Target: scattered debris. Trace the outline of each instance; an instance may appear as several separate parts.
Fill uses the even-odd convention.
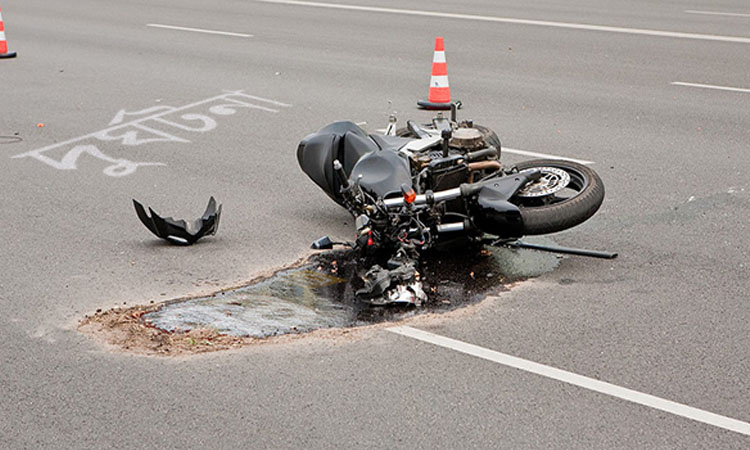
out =
[[[158,309],[159,305],[149,305],[130,308],[117,308],[102,312],[98,309],[96,314],[84,318],[79,325],[79,330],[88,334],[106,336],[106,342],[123,350],[144,354],[165,356],[221,350],[237,347],[246,344],[248,339],[227,335],[221,335],[215,329],[205,328],[195,329],[182,332],[167,332],[147,325],[140,319],[144,314]]]
[[[222,205],[216,206],[216,200],[211,196],[208,205],[202,217],[193,221],[177,220],[170,217],[162,218],[149,207],[150,216],[146,213],[144,207],[134,199],[133,202],[138,216],[142,223],[155,235],[172,243],[180,245],[191,245],[203,236],[210,235],[215,235],[218,229]]]

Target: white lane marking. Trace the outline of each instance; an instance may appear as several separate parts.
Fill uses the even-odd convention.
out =
[[[151,27],[169,29],[184,31],[198,32],[202,33],[222,35],[232,36],[239,37],[253,37],[253,35],[241,33],[212,30],[195,28],[176,26],[167,25],[159,24],[148,24],[145,26]]]
[[[741,17],[749,17],[750,19],[750,14],[742,13],[717,12],[713,11],[686,10],[685,9],[685,13],[695,14],[712,15],[726,16]]]
[[[745,422],[633,390],[559,369],[509,355],[425,331],[406,326],[386,328],[387,331],[490,361],[506,366],[549,378],[645,406],[745,435],[750,435],[750,423]]]
[[[673,82],[669,84],[680,86],[695,87],[700,88],[720,90],[746,93],[750,93],[750,89],[732,87],[704,84],[681,82]]]
[[[677,38],[742,43],[750,43],[750,37],[730,36],[644,29],[563,22],[521,19],[504,17],[439,12],[365,6],[291,0],[255,0],[259,2],[300,6],[385,13],[418,16],[471,20],[489,22],[519,24],[594,31]]]
[[[501,154],[504,153],[518,154],[520,155],[536,157],[552,159],[560,160],[564,160],[586,165],[592,164],[595,162],[590,161],[572,158],[558,156],[549,154],[533,152],[510,148],[502,147],[501,150]]]

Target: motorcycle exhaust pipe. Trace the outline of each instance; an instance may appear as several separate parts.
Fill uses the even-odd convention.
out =
[[[486,161],[482,161],[469,163],[468,166],[470,173],[468,181],[469,183],[473,183],[474,179],[474,176],[477,171],[490,169],[496,172],[501,171],[502,167],[499,161],[493,160],[488,160]]]

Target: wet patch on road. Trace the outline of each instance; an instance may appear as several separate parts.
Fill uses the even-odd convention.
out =
[[[325,329],[344,329],[386,322],[400,321],[424,313],[442,313],[476,303],[490,295],[508,290],[511,283],[552,271],[557,267],[560,257],[554,254],[528,250],[514,250],[502,248],[485,248],[452,252],[433,252],[423,255],[419,269],[428,299],[421,307],[374,307],[358,301],[353,294],[363,286],[364,265],[357,255],[349,251],[319,253],[292,267],[279,270],[269,277],[258,279],[244,286],[221,291],[208,296],[174,300],[155,305],[113,309],[85,318],[81,323],[80,330],[104,338],[107,342],[123,349],[140,353],[164,355],[205,352],[237,347],[286,335],[299,335]],[[548,239],[541,238],[537,243],[551,243]]]

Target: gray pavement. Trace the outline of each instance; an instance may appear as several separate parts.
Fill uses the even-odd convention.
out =
[[[6,233],[0,261],[0,446],[6,448],[287,448],[748,448],[749,437],[374,329],[347,339],[312,339],[179,359],[147,358],[111,352],[75,331],[77,320],[97,309],[209,293],[217,286],[233,286],[307,254],[309,242],[325,232],[346,238],[351,226],[348,215],[313,186],[296,166],[295,148],[301,137],[334,120],[366,121],[372,129],[383,127],[391,109],[402,119],[430,117],[413,106],[425,94],[434,36],[444,35],[452,93],[467,106],[461,114],[496,130],[507,147],[591,160],[608,188],[604,206],[591,221],[554,237],[559,244],[616,250],[621,256],[612,262],[568,257],[557,270],[490,300],[474,313],[415,327],[744,421],[750,421],[750,312],[748,304],[750,93],[671,85],[679,81],[750,89],[750,44],[244,1],[157,0],[152,2],[3,0],[7,41],[19,58],[0,62],[0,135],[19,135],[23,142],[0,144],[1,229]],[[745,2],[548,1],[531,3],[472,1],[458,7],[453,2],[348,0],[349,4],[750,38],[750,17],[689,14],[686,10],[750,13]],[[215,115],[216,128],[203,132],[167,129],[188,142],[162,141],[133,146],[90,138],[45,152],[55,163],[16,156],[105,129],[120,110],[132,112],[160,106],[178,107],[239,90],[292,106],[255,102],[274,111],[238,109],[234,115]],[[178,217],[201,213],[210,194],[225,205],[219,235],[188,249],[155,242],[135,218],[131,197]],[[123,160],[164,164],[138,167],[130,176],[110,177],[103,171]],[[252,34],[247,38],[146,27],[151,23]],[[104,156],[84,152],[72,167],[65,153],[77,145],[94,145]],[[208,102],[185,113],[208,114]],[[524,159],[507,154],[507,163]]]

